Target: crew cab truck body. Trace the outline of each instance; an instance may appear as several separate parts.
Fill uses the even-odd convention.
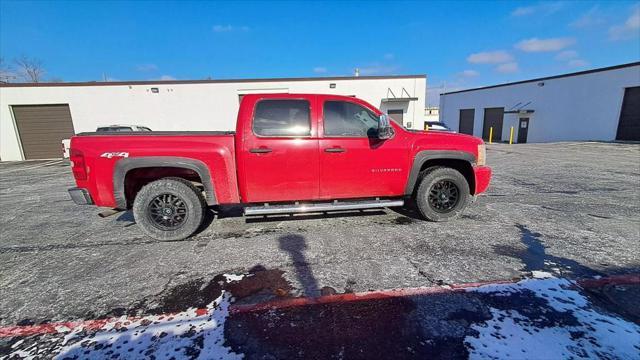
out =
[[[189,237],[201,225],[207,206],[243,205],[246,215],[253,215],[371,208],[403,205],[407,199],[413,199],[424,218],[434,221],[449,220],[459,215],[473,197],[485,191],[490,183],[491,169],[485,165],[485,148],[481,139],[466,135],[435,131],[411,131],[392,121],[373,106],[355,97],[309,94],[255,94],[244,96],[240,105],[235,132],[189,132],[87,133],[72,137],[70,155],[77,187],[68,190],[77,204],[89,204],[123,210],[132,208],[137,222],[146,234],[159,239],[179,239]]]

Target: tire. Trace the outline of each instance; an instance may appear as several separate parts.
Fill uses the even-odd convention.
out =
[[[145,234],[155,239],[164,241],[181,240],[189,237],[199,228],[203,221],[205,212],[205,204],[202,194],[192,183],[180,178],[171,177],[158,180],[145,185],[136,195],[133,206],[133,212],[135,220]]]
[[[417,206],[422,216],[429,221],[442,222],[457,218],[469,204],[471,198],[469,185],[465,177],[458,171],[452,168],[444,167],[433,167],[428,169],[424,172],[417,190],[415,196]],[[455,192],[457,194],[456,201],[453,200]]]

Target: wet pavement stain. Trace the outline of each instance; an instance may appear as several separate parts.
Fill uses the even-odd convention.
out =
[[[398,217],[393,220],[394,225],[395,224],[400,225],[406,225],[411,224],[415,222],[415,220],[408,217]]]
[[[150,297],[130,306],[126,309],[118,309],[102,317],[118,316],[126,314],[130,316],[151,315],[184,311],[190,308],[203,308],[221,295],[222,291],[227,291],[233,294],[235,302],[239,304],[274,300],[280,298],[289,297],[293,287],[284,277],[284,271],[276,269],[267,269],[259,264],[248,270],[240,281],[228,282],[224,274],[217,275],[210,280],[206,280],[202,278],[194,279],[167,289],[156,295]]]
[[[392,219],[386,219],[382,221],[377,221],[374,223],[381,225],[407,225],[414,224],[417,220],[407,216],[399,216]]]
[[[216,232],[218,233],[212,233],[212,237],[219,239],[228,239],[247,238],[251,238],[269,234],[281,233],[294,231],[299,232],[305,232],[308,230],[304,228],[289,229],[272,227],[274,228],[253,228],[242,231]]]

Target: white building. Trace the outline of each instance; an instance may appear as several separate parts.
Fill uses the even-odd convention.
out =
[[[61,157],[61,140],[80,132],[95,131],[97,127],[114,124],[130,124],[146,126],[154,130],[206,131],[223,130],[235,130],[236,117],[240,98],[245,94],[256,93],[316,93],[355,96],[369,102],[410,128],[422,128],[424,120],[423,110],[426,99],[426,76],[422,75],[395,76],[303,78],[220,80],[111,82],[12,84],[0,84],[0,160],[5,161]]]
[[[540,142],[586,140],[631,140],[640,141],[640,62],[632,63],[580,72],[446,93],[440,96],[440,119],[454,130],[488,139],[491,127],[493,129],[493,141],[509,141],[511,127],[513,127],[514,142]]]
[[[439,122],[439,108],[436,106],[425,107],[425,122],[424,126],[426,127],[426,123],[430,123]]]

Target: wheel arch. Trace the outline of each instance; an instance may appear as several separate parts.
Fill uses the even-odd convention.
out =
[[[468,182],[471,195],[475,194],[475,178],[473,168],[476,162],[476,157],[472,154],[464,151],[442,150],[424,150],[416,154],[410,172],[408,181],[405,190],[405,195],[410,197],[414,193],[422,172],[427,169],[434,166],[442,166],[454,168],[460,172]]]
[[[113,174],[113,184],[115,204],[117,209],[127,209],[129,200],[133,200],[127,198],[126,185],[127,174],[137,169],[182,169],[194,172],[198,177],[204,188],[206,196],[205,200],[208,206],[217,204],[215,190],[209,169],[206,164],[201,161],[194,159],[179,157],[170,157],[160,156],[158,157],[143,157],[125,158],[121,159],[116,163]],[[167,177],[163,176],[158,178]]]

